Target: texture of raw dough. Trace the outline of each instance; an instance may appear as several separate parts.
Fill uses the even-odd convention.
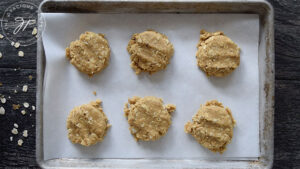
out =
[[[75,41],[71,42],[69,47],[67,48],[66,49],[66,56],[70,61],[78,70],[91,76],[101,71],[109,64],[110,52],[110,48],[108,42],[105,38],[103,34],[98,34],[91,32],[84,32],[86,33],[80,35],[80,39]]]
[[[235,123],[235,121],[232,116],[231,112],[229,108],[224,108],[222,104],[215,100],[209,101],[204,105],[201,105],[197,113],[193,117],[191,122],[187,122],[184,128],[186,133],[190,134],[203,146],[214,152],[223,153],[226,149],[226,145],[230,143],[233,136],[233,130]]]
[[[176,106],[172,104],[163,105],[163,100],[157,97],[149,96],[142,98],[136,96],[128,100],[128,103],[126,103],[124,108],[125,116],[127,117],[129,125],[130,125],[129,129],[132,135],[135,137],[136,141],[140,140],[147,141],[154,141],[158,139],[166,134],[171,124],[171,117],[170,113],[176,110]]]
[[[158,32],[150,30],[140,33],[134,34],[128,44],[127,49],[130,55],[131,61],[131,66],[135,71],[137,75],[141,72],[148,72],[149,74],[165,69],[169,63],[170,58],[173,56],[174,51],[172,43],[168,40],[167,36],[164,35]]]
[[[106,116],[103,111],[102,107],[100,106],[101,102],[100,100],[95,100],[97,101],[93,101],[88,104],[84,104],[80,106],[75,107],[70,113],[68,117],[67,122],[68,138],[74,143],[78,143],[84,146],[88,146],[98,143],[96,142],[101,142],[106,134],[107,130],[107,129],[112,125],[108,124],[108,120]]]
[[[238,67],[240,63],[240,49],[229,37],[225,36],[223,32],[217,32],[211,33],[204,31],[206,30],[201,30],[200,40],[197,46],[198,49],[196,55],[198,66],[205,72],[207,76],[211,76],[222,77],[227,75],[234,71]]]

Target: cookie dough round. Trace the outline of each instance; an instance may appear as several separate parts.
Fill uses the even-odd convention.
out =
[[[164,35],[158,32],[150,30],[140,33],[134,34],[128,44],[127,49],[130,55],[131,61],[131,66],[135,71],[137,75],[141,72],[147,72],[150,74],[165,69],[169,63],[170,58],[173,56],[174,51],[172,43],[168,40],[167,36]]]
[[[105,38],[103,34],[98,34],[91,32],[84,32],[86,33],[80,35],[80,39],[75,41],[71,42],[69,47],[67,48],[66,49],[66,56],[70,61],[70,63],[74,65],[78,70],[91,76],[101,71],[109,64],[110,52],[110,48],[108,42]]]
[[[211,33],[204,31],[206,30],[201,30],[200,40],[197,46],[198,49],[196,55],[198,65],[206,74],[208,76],[224,77],[232,72],[239,66],[240,62],[240,49],[229,37],[225,36],[223,32],[217,32]]]
[[[142,140],[145,141],[153,141],[157,140],[166,134],[171,124],[171,117],[170,113],[176,110],[176,106],[172,104],[163,105],[163,100],[157,97],[149,96],[142,98],[136,96],[128,100],[128,103],[125,104],[124,110],[130,126],[129,129],[132,135],[135,137],[136,141]]]
[[[84,146],[88,146],[98,143],[96,142],[101,142],[106,134],[107,130],[107,129],[112,125],[108,124],[108,120],[106,116],[103,111],[102,107],[100,106],[101,102],[100,100],[95,100],[97,101],[93,101],[88,104],[84,104],[80,106],[75,107],[70,113],[68,117],[67,122],[68,138],[74,143],[78,143]]]
[[[235,121],[232,116],[231,112],[229,108],[224,108],[222,104],[215,100],[206,102],[204,106],[202,104],[196,115],[194,115],[191,122],[187,122],[184,128],[186,133],[190,134],[203,146],[214,152],[223,153],[226,149],[226,145],[230,143],[233,136],[233,130],[235,123]]]

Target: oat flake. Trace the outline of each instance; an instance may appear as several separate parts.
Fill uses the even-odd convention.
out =
[[[25,115],[26,113],[25,109],[24,111],[23,109],[21,112],[22,115]]]
[[[23,105],[26,109],[27,108],[29,107],[29,103],[25,102],[24,101]]]
[[[5,113],[5,109],[2,107],[0,107],[0,115],[4,115]]]
[[[6,97],[5,99],[4,97],[0,99],[2,101],[0,102],[4,104],[5,102],[6,104]]]
[[[28,88],[28,85],[24,85],[22,89],[23,92],[27,92]]]
[[[19,42],[16,42],[14,45],[15,48],[19,48],[20,44]]]
[[[37,28],[35,26],[32,32],[32,35],[36,35],[37,33]]]
[[[24,130],[23,132],[23,136],[26,137],[28,137],[28,130]]]
[[[11,130],[12,134],[16,134],[14,135],[18,134],[18,130],[15,128],[14,128]]]
[[[21,146],[22,146],[23,142],[23,140],[21,139],[18,140],[18,145]]]
[[[24,57],[24,52],[23,51],[19,51],[18,54],[19,57]]]

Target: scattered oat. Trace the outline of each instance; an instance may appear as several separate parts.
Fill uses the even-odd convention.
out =
[[[5,109],[2,107],[0,107],[0,115],[4,115],[5,113]]]
[[[1,99],[0,97],[1,103],[4,103],[2,104],[6,103],[6,98],[2,97]]]
[[[32,32],[32,35],[36,35],[37,33],[37,28],[35,26]]]
[[[32,80],[34,78],[32,77],[34,76],[30,75],[28,76],[29,80]]]
[[[14,93],[17,93],[17,90],[15,88]]]
[[[18,145],[21,146],[22,146],[23,142],[23,140],[21,139],[18,140]]]
[[[23,51],[19,51],[18,54],[19,57],[24,57],[24,52]]]
[[[35,110],[35,106],[32,106],[32,110]]]
[[[17,71],[16,67],[14,70],[15,71]]]
[[[26,109],[27,108],[29,107],[29,103],[25,102],[24,101],[23,105]]]
[[[25,110],[21,110],[21,114],[24,115],[26,114],[26,111]]]
[[[13,110],[17,110],[21,107],[20,106],[19,104],[13,104],[12,107],[13,105]]]
[[[32,114],[29,115],[32,116]]]
[[[18,128],[18,124],[14,123],[14,127],[17,128]]]
[[[11,42],[11,46],[14,46],[15,43],[13,42]]]
[[[2,57],[2,53],[0,51],[0,60]]]
[[[0,35],[0,39],[3,39],[4,37],[1,33]]]
[[[0,81],[0,86],[2,86],[3,85]]]
[[[13,141],[13,137],[11,135],[10,137],[10,141]]]
[[[14,127],[11,131],[12,133],[16,135],[17,133],[18,135],[18,130],[15,128]]]
[[[93,93],[96,97],[97,94],[96,91],[93,91]]]
[[[15,48],[19,48],[20,44],[19,42],[16,42],[14,45]]]
[[[23,131],[23,136],[26,137],[28,137],[28,131],[26,130]]]
[[[11,99],[10,95],[9,97],[8,95],[8,99]]]
[[[28,88],[28,85],[24,85],[22,89],[23,92],[27,92]]]

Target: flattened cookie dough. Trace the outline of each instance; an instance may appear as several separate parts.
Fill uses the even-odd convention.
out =
[[[235,121],[232,116],[231,112],[229,108],[224,108],[222,104],[215,100],[209,101],[204,105],[201,105],[197,113],[192,117],[192,122],[187,122],[184,128],[186,133],[191,134],[198,142],[198,143],[212,151],[222,153],[226,150],[226,145],[230,143],[233,136],[233,130],[235,123]]]
[[[93,101],[88,104],[84,104],[80,106],[75,107],[70,113],[68,117],[67,122],[68,137],[73,143],[77,143],[80,144],[84,146],[88,146],[98,143],[96,142],[101,142],[106,134],[107,130],[107,129],[112,125],[108,124],[108,120],[106,116],[103,111],[102,107],[100,106],[101,102],[100,100],[95,100],[97,101]]]
[[[135,137],[136,141],[142,140],[145,141],[154,141],[158,139],[166,134],[171,124],[171,117],[170,113],[176,110],[176,106],[172,104],[163,105],[163,100],[157,97],[149,96],[142,98],[136,96],[130,99],[129,99],[124,108],[125,116],[127,117],[129,125],[130,125],[129,129],[132,135]]]
[[[137,75],[141,72],[148,72],[149,74],[165,69],[169,63],[170,58],[173,56],[174,51],[172,43],[168,40],[167,36],[164,35],[158,32],[150,30],[140,33],[134,34],[128,44],[127,49],[127,50],[131,56],[130,55],[131,61],[131,66],[135,71]]]
[[[205,72],[207,76],[211,76],[222,77],[227,75],[234,71],[238,67],[240,63],[240,49],[229,37],[225,36],[223,32],[217,32],[211,33],[204,31],[206,30],[201,30],[200,40],[197,46],[198,49],[196,55],[198,66]]]
[[[69,47],[67,48],[66,49],[66,56],[70,61],[70,63],[74,65],[78,70],[91,76],[101,71],[109,64],[110,52],[110,48],[108,42],[105,38],[103,34],[98,34],[91,32],[84,32],[86,33],[80,35],[80,39],[75,41],[71,42]]]

